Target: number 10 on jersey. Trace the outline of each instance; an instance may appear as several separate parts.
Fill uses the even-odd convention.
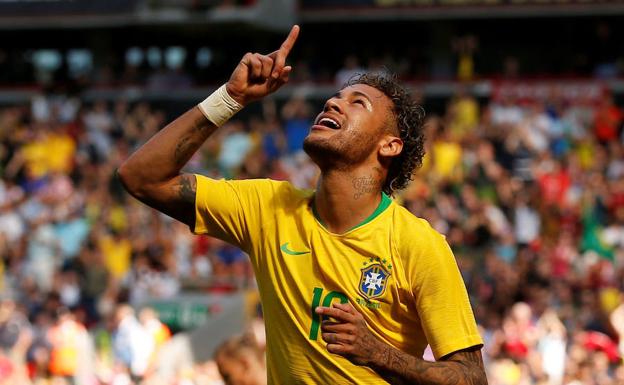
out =
[[[319,332],[320,324],[322,320],[322,316],[315,313],[315,309],[320,305],[322,299],[322,307],[330,307],[334,299],[338,299],[342,305],[348,302],[348,299],[345,294],[335,291],[328,292],[323,299],[323,288],[315,287],[313,291],[313,296],[311,310],[312,319],[309,336],[309,340],[317,340]]]

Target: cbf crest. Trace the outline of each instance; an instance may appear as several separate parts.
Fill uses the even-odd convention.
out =
[[[385,266],[385,260],[382,261],[377,258],[371,258],[371,262],[376,262],[361,269],[361,275],[358,290],[368,300],[382,296],[385,292],[390,274],[391,265]]]

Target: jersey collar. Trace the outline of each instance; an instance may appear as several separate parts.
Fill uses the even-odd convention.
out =
[[[392,202],[392,200],[385,192],[381,192],[382,196],[380,203],[373,213],[361,222],[355,226],[351,228],[346,231],[347,232],[351,231],[365,225],[373,220],[389,207]],[[314,197],[311,202],[312,207],[312,211],[317,221],[325,228],[327,228],[325,224],[321,219],[316,209]]]

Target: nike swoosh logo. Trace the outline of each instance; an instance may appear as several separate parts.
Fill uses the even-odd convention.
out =
[[[291,255],[302,255],[310,253],[310,251],[294,251],[289,249],[288,246],[289,242],[285,242],[287,243],[282,244],[280,248],[284,253]]]

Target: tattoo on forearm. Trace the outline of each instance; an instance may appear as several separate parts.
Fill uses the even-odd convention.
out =
[[[386,379],[393,384],[408,383],[416,383],[426,385],[487,385],[487,379],[484,370],[482,360],[476,351],[459,352],[453,355],[452,359],[438,362],[428,362],[409,355],[398,350],[390,347],[380,353],[379,362],[380,367],[377,371]]]
[[[202,112],[202,116],[198,116],[194,121],[193,123],[193,127],[195,131],[201,131],[205,128],[206,128],[212,125],[211,124],[208,119],[204,117]]]
[[[174,154],[174,160],[177,165],[181,166],[186,162],[189,155],[189,150],[192,146],[192,142],[190,142],[191,139],[190,134],[181,138],[179,142],[177,143]]]
[[[182,137],[176,145],[174,153],[174,160],[177,165],[181,167],[185,164],[195,151],[199,148],[206,138],[212,131],[204,132],[204,129],[211,126],[205,117],[202,115],[193,120],[192,126],[192,130]],[[199,137],[198,134],[204,134]]]
[[[181,200],[193,204],[195,203],[196,189],[196,181],[195,176],[191,175],[183,175],[180,180],[180,184],[178,187],[178,194]]]
[[[466,383],[472,385],[477,385],[488,384],[482,359],[478,352],[479,351],[464,351],[454,354],[452,360],[462,365],[463,365],[466,375],[467,373]]]

